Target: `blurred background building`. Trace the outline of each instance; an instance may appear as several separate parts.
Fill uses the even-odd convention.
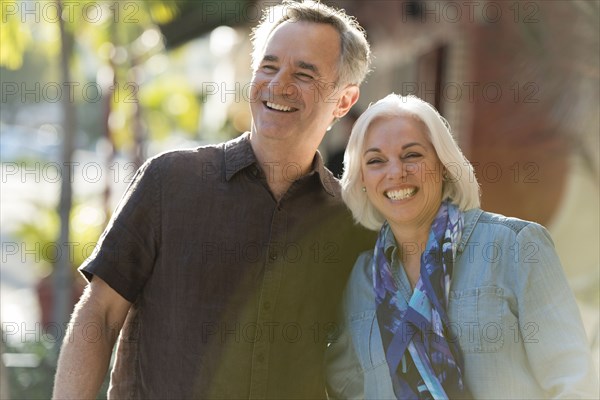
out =
[[[148,157],[165,150],[215,143],[232,138],[249,129],[250,29],[260,20],[261,8],[276,1],[239,0],[137,1],[2,1],[0,11],[0,40],[1,238],[2,244],[1,281],[2,365],[0,398],[49,398],[58,339],[66,333],[65,323],[83,284],[74,271],[91,250],[137,167]],[[600,200],[599,196],[600,154],[600,1],[593,0],[513,1],[340,0],[323,2],[343,7],[365,27],[375,58],[354,115],[390,92],[416,95],[436,106],[452,126],[456,138],[476,169],[484,209],[539,222],[549,228],[582,312],[592,348],[598,362],[600,283]],[[335,157],[345,146],[351,124],[349,116],[334,126],[320,148],[325,158],[339,165]]]

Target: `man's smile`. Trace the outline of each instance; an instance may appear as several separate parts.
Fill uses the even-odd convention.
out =
[[[285,112],[291,112],[296,111],[299,109],[279,104],[266,101],[268,102],[263,102],[268,109]]]

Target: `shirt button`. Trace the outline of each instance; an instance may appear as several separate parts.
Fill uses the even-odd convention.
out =
[[[277,260],[277,256],[278,257],[276,252],[271,252],[269,256],[270,260],[273,261]]]
[[[261,354],[258,354],[257,357],[257,361],[261,363],[265,362],[264,361],[264,356],[261,352]]]

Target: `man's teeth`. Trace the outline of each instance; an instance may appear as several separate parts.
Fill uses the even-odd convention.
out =
[[[416,188],[408,188],[404,189],[396,190],[385,192],[386,196],[392,200],[402,200],[408,198],[412,196],[417,192]]]
[[[291,109],[293,108],[286,106],[277,104],[269,102],[266,103],[267,107],[280,111],[288,112],[293,110]]]

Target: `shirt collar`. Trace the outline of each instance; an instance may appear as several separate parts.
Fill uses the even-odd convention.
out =
[[[225,177],[228,182],[235,174],[249,166],[256,163],[256,158],[249,141],[249,133],[247,132],[242,135],[225,143],[224,147],[225,167]]]
[[[225,167],[225,176],[228,182],[236,173],[258,162],[250,144],[250,136],[248,131],[239,137],[225,143],[224,147]],[[338,182],[331,172],[326,169],[322,158],[319,152],[317,151],[313,160],[309,177],[317,173],[320,180],[321,185],[329,195],[336,196],[338,186]]]
[[[474,208],[476,209],[471,209],[464,212],[463,217],[464,217],[463,228],[461,239],[457,248],[457,252],[462,252],[474,229],[476,224],[480,217],[483,212],[480,208]]]
[[[389,224],[386,224],[385,231],[386,236],[384,246],[384,254],[390,264],[393,278],[395,281],[399,292],[404,302],[401,302],[401,307],[405,308],[407,305],[413,293],[410,282],[401,262],[398,246]]]
[[[339,184],[337,180],[331,172],[325,168],[323,160],[321,155],[318,149],[314,157],[311,169],[312,169],[309,175],[318,174],[322,186],[328,194],[335,197],[337,192],[339,192]]]
[[[392,255],[395,249],[397,249],[397,244],[394,236],[390,226],[387,223],[385,229],[385,234],[384,253],[387,257],[389,261],[392,261]]]

